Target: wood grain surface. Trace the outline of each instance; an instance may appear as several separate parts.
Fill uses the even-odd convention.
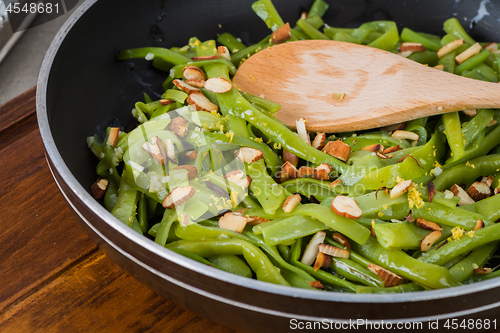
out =
[[[35,87],[0,107],[0,197],[0,333],[19,332],[25,333],[38,332],[235,332],[230,329],[212,322],[180,308],[149,290],[111,261],[90,239],[80,227],[67,206],[50,173],[44,156],[43,147],[37,124],[35,110]]]

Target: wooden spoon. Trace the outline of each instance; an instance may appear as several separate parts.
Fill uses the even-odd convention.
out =
[[[275,115],[293,129],[298,118],[307,119],[307,130],[317,132],[341,132],[381,127],[422,117],[460,110],[482,108],[500,108],[500,84],[485,82],[466,78],[425,66],[392,53],[374,48],[343,42],[318,40],[283,43],[264,50],[252,56],[241,65],[233,79],[235,86],[241,90],[279,103],[283,107]]]

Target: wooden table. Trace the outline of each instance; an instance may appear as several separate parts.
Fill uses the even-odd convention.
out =
[[[163,332],[235,332],[233,330],[209,321],[180,308],[149,290],[112,262],[90,239],[76,221],[59,191],[48,168],[36,119],[35,108],[35,87],[0,107],[0,333],[21,332]]]

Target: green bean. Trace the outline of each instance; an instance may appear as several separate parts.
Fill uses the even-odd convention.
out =
[[[474,269],[478,267],[482,267],[491,257],[494,252],[498,249],[498,243],[493,244],[489,244],[482,247],[478,248],[473,251],[466,257],[456,264],[449,269],[451,275],[454,276],[457,281],[463,282],[470,278],[474,272]]]
[[[384,286],[382,281],[377,275],[366,268],[360,265],[352,260],[344,258],[337,258],[333,257],[331,262],[330,267],[334,269],[336,273],[344,277],[349,280],[354,282],[358,282],[367,286],[380,287]]]
[[[266,23],[267,27],[273,31],[284,25],[284,23],[276,9],[273,4],[271,0],[260,0],[252,3],[252,8],[257,15]]]
[[[316,16],[320,17],[324,17],[323,16],[328,9],[329,8],[329,4],[322,0],[315,0],[311,6],[310,9],[308,13],[308,17]]]
[[[271,245],[275,245],[287,242],[313,234],[320,230],[324,230],[328,228],[324,223],[307,216],[296,215],[298,216],[293,216],[283,219],[253,226],[254,234],[256,231],[262,234],[266,244]]]
[[[458,74],[462,74],[464,71],[469,70],[481,64],[489,57],[491,53],[488,50],[484,49],[479,53],[466,60],[455,68],[455,73]]]
[[[441,43],[434,40],[432,40],[426,37],[419,33],[415,32],[412,30],[408,28],[404,28],[401,33],[401,40],[405,42],[410,42],[419,43],[423,45],[426,49],[429,49],[433,51],[437,51],[442,47]]]
[[[112,215],[125,224],[131,227],[133,223],[133,220],[136,214],[137,203],[138,197],[138,192],[130,186],[123,178],[120,182],[118,192],[118,197],[116,203],[113,208],[111,212]]]
[[[402,293],[419,291],[423,291],[425,289],[416,283],[410,282],[412,283],[408,283],[396,286],[380,288],[381,287],[376,287],[358,286],[355,292],[364,294],[365,293],[373,294],[374,293],[380,294],[391,293]]]
[[[448,143],[450,147],[452,156],[459,158],[463,157],[464,153],[464,140],[462,132],[460,120],[458,112],[453,112],[449,113],[446,113],[442,115],[443,122]]]
[[[443,28],[446,33],[451,34],[460,39],[462,39],[467,43],[471,45],[475,43],[475,42],[465,31],[459,22],[456,18],[451,18],[444,22],[444,26]]]
[[[234,53],[247,47],[238,39],[231,34],[226,32],[226,33],[221,34],[217,39],[218,42],[223,45],[227,47],[231,53]]]
[[[251,270],[245,262],[235,255],[225,254],[221,254],[223,255],[218,255],[207,258],[209,262],[213,264],[216,267],[227,272],[244,277],[251,278],[252,274]]]
[[[270,214],[274,214],[277,209],[281,207],[287,195],[283,188],[274,181],[267,173],[265,164],[263,160],[260,160],[246,165],[246,173],[251,177],[252,181],[250,185],[250,189],[261,205],[266,213]]]
[[[147,47],[143,48],[131,49],[121,51],[117,56],[118,60],[134,59],[139,58],[145,58],[150,55],[154,57],[158,57],[167,62],[176,65],[187,63],[191,61],[191,59],[165,48],[153,47]]]
[[[327,36],[322,33],[316,28],[314,27],[307,21],[301,18],[297,22],[297,26],[308,35],[311,39],[326,40],[330,40]]]

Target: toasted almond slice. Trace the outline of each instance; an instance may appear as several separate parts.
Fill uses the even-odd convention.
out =
[[[494,191],[494,195],[496,195],[500,193],[500,188],[495,188]]]
[[[350,251],[348,250],[322,243],[318,245],[319,252],[332,256],[332,257],[343,258],[347,259],[350,255]]]
[[[462,112],[466,115],[470,117],[475,117],[477,114],[477,109],[465,109],[467,110],[462,110]]]
[[[486,49],[492,53],[494,53],[498,51],[498,44],[493,42],[494,43],[490,43],[484,46],[485,50]]]
[[[283,161],[288,162],[295,167],[298,165],[299,158],[294,154],[285,149],[283,149]]]
[[[400,196],[404,193],[410,188],[412,184],[412,180],[404,180],[400,182],[391,190],[390,195],[391,200]]]
[[[309,176],[312,177],[314,173],[314,169],[311,167],[306,166],[302,166],[298,171],[297,175],[299,179],[300,178],[309,177]]]
[[[416,222],[415,222],[418,227],[426,230],[433,231],[442,231],[443,229],[439,224],[429,221],[426,220],[421,218],[417,218]]]
[[[290,39],[291,37],[290,26],[288,22],[283,25],[274,31],[271,35],[271,42],[274,44],[279,44],[284,42]]]
[[[434,196],[436,193],[436,189],[434,183],[432,181],[428,181],[427,186],[428,198],[429,196],[429,202],[432,203]]]
[[[477,220],[475,225],[473,229],[475,231],[484,227],[484,221],[479,219],[480,220]]]
[[[324,147],[326,140],[326,134],[324,133],[317,133],[312,143],[312,146],[317,149],[320,150]]]
[[[214,77],[216,78],[211,78],[206,81],[204,86],[205,88],[206,89],[215,93],[224,93],[229,91],[233,88],[232,83],[228,80],[224,78],[220,77]]]
[[[301,202],[301,198],[300,194],[293,194],[295,195],[288,196],[285,200],[282,206],[283,210],[285,213],[289,213]]]
[[[384,146],[380,144],[374,144],[372,145],[366,146],[362,148],[361,149],[361,150],[366,151],[377,152],[382,153],[384,150]]]
[[[241,170],[235,170],[225,174],[223,178],[229,180],[227,181],[235,182],[241,180],[245,174],[246,173]]]
[[[478,43],[476,43],[455,57],[455,59],[459,65],[460,64],[462,63],[466,60],[477,54],[482,50],[482,46]]]
[[[405,51],[400,51],[396,54],[398,55],[405,58],[409,57],[413,52],[409,50]]]
[[[170,138],[165,141],[166,154],[167,158],[171,160],[172,162],[177,163],[177,160],[175,154],[175,147]]]
[[[236,153],[236,157],[243,163],[251,163],[259,160],[263,158],[263,152],[260,150],[248,147],[241,147]]]
[[[163,105],[165,105],[163,106],[171,104],[175,103],[175,100],[164,99],[160,99],[159,102]]]
[[[199,89],[195,87],[190,85],[183,81],[178,79],[174,79],[173,82],[176,87],[185,92],[189,94],[196,92],[200,92],[200,90]]]
[[[438,50],[437,55],[440,58],[459,47],[464,44],[464,40],[460,39],[457,39],[445,45]]]
[[[444,71],[445,67],[443,64],[440,64],[433,67],[433,68],[443,71]]]
[[[191,93],[186,100],[188,104],[195,108],[196,111],[207,111],[211,112],[214,111],[218,111],[218,106],[210,101],[207,97],[200,92],[194,92],[196,93]]]
[[[247,223],[247,218],[243,216],[230,212],[225,214],[219,219],[218,224],[219,228],[224,229],[231,230],[240,233],[243,231]]]
[[[460,197],[460,201],[458,203],[459,206],[463,205],[474,204],[475,202],[464,189],[456,184],[455,184],[451,187],[450,191],[456,196]]]
[[[316,260],[313,267],[314,271],[316,271],[320,269],[320,268],[327,269],[329,266],[332,260],[332,257],[328,255],[321,252],[318,252],[318,254],[316,258]]]
[[[392,153],[397,151],[402,150],[401,146],[399,145],[391,147],[390,147],[383,150],[382,154],[387,154]]]
[[[198,155],[198,151],[194,150],[193,151],[189,151],[185,152],[185,156],[190,160],[194,160],[196,159]]]
[[[318,245],[322,243],[326,237],[326,233],[323,231],[318,231],[311,239],[305,249],[301,261],[304,264],[309,266],[312,265],[319,251]]]
[[[363,212],[359,207],[357,203],[353,198],[346,196],[339,195],[335,197],[332,201],[331,206],[332,210],[338,215],[352,219],[357,219],[361,217]]]
[[[282,171],[278,171],[275,176],[276,179],[281,183],[285,182],[291,179],[292,179],[287,172]]]
[[[385,287],[390,287],[399,285],[403,284],[404,280],[403,278],[388,270],[382,267],[372,263],[368,264],[368,269],[379,276],[383,282]]]
[[[324,287],[320,281],[314,280],[316,281],[310,281],[309,283],[311,287],[318,289],[324,289]]]
[[[348,239],[343,235],[339,233],[336,232],[332,234],[332,239],[337,242],[341,244],[343,246],[349,249],[352,249],[351,245]]]
[[[114,147],[118,139],[120,128],[118,127],[111,127],[109,131],[108,137],[107,140],[107,144],[111,146],[112,147]]]
[[[490,120],[492,121],[486,126],[489,127],[490,127],[495,125],[499,122],[495,119]]]
[[[184,138],[187,133],[189,124],[189,121],[181,117],[177,117],[173,119],[172,119],[169,124],[168,123],[167,129],[175,133],[178,137],[182,138],[183,136]]]
[[[250,225],[256,225],[268,222],[271,220],[267,219],[266,219],[259,216],[248,216],[247,219],[247,224]]]
[[[195,195],[196,191],[193,186],[180,186],[182,187],[177,187],[173,189],[167,196],[164,200],[162,204],[164,208],[169,209],[175,208],[175,207],[180,205]]]
[[[467,193],[473,200],[477,201],[482,200],[491,196],[491,190],[489,186],[486,183],[482,182],[478,182],[476,181],[471,185],[467,191]]]
[[[185,83],[198,88],[202,88],[204,87],[206,82],[205,80],[193,79],[187,79],[183,81],[185,82]]]
[[[93,197],[98,200],[102,198],[104,195],[106,191],[108,184],[108,180],[104,178],[99,177],[95,183],[91,186],[91,192]]]
[[[481,182],[485,183],[488,187],[491,187],[493,185],[494,177],[491,175],[487,176],[484,176],[481,181]]]
[[[343,185],[342,184],[342,180],[339,178],[334,181],[330,183],[330,186],[332,189],[336,187],[337,186]]]
[[[214,60],[218,58],[218,55],[213,55],[211,56],[200,56],[192,57],[191,59],[195,61],[208,60]]]
[[[392,138],[401,139],[406,139],[414,141],[418,141],[419,139],[419,135],[413,132],[401,130],[395,130],[391,136]]]
[[[142,145],[142,149],[145,151],[153,158],[158,162],[163,165],[165,165],[167,160],[167,158],[166,154],[162,140],[159,137],[155,136],[150,139],[150,142],[146,142]]]
[[[191,79],[206,81],[206,77],[202,69],[196,66],[192,65],[187,65],[183,70],[183,77],[188,80]]]
[[[300,18],[305,20],[306,18],[307,20],[308,14],[308,13],[304,11],[301,13],[301,14]]]
[[[231,61],[231,59],[230,52],[226,46],[218,46],[218,55],[219,57],[223,57]]]
[[[311,145],[310,137],[309,136],[306,129],[306,125],[307,121],[303,118],[301,118],[296,120],[296,128],[298,136],[305,142],[310,145]]]
[[[408,42],[404,42],[400,44],[399,49],[400,52],[410,51],[413,52],[425,52],[426,49],[425,48],[422,43]]]
[[[479,268],[474,269],[474,272],[479,275],[483,275],[488,274],[493,272],[492,268],[481,267],[477,267]]]
[[[322,180],[329,180],[330,178],[330,173],[331,173],[333,169],[331,165],[327,163],[321,163],[317,168],[313,169],[313,173],[312,177],[315,179]]]
[[[349,159],[350,154],[351,150],[351,147],[340,140],[336,140],[338,141],[332,141],[328,142],[322,150],[322,151],[339,159],[345,162]]]
[[[388,132],[392,132],[397,130],[401,130],[404,129],[405,123],[404,121],[403,123],[399,123],[387,126],[381,128],[381,130]]]
[[[421,240],[421,251],[424,252],[428,251],[432,246],[442,235],[443,234],[439,231],[433,231]]]
[[[187,171],[188,173],[188,180],[192,180],[193,179],[197,176],[198,172],[197,168],[195,166],[191,165],[180,165],[176,167],[172,170],[178,170],[183,169]]]
[[[392,158],[392,155],[385,155],[378,152],[375,152],[375,155],[380,158],[383,159],[387,159]]]
[[[235,182],[235,184],[243,188],[243,189],[247,189],[250,185],[252,181],[251,177],[247,175],[247,176]]]

